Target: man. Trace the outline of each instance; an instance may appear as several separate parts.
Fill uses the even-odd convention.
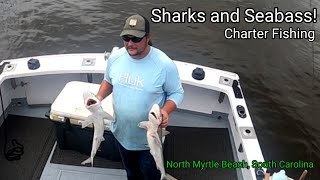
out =
[[[182,87],[177,68],[173,61],[164,53],[158,49],[151,46],[151,40],[149,23],[147,19],[139,15],[133,15],[126,20],[123,30],[120,35],[124,43],[124,47],[120,49],[109,57],[104,79],[101,84],[97,97],[100,101],[112,93],[113,97],[114,114],[115,120],[111,126],[111,130],[118,143],[120,154],[129,180],[134,179],[148,179],[153,180],[160,179],[160,173],[157,169],[153,158],[147,146],[146,131],[138,126],[139,122],[148,120],[148,114],[153,104],[159,104],[163,115],[163,120],[160,127],[167,127],[169,122],[169,115],[182,101],[184,92]]]

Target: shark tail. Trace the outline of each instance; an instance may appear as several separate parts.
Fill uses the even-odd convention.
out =
[[[91,163],[92,168],[93,166],[93,159],[94,158],[90,157],[89,158],[82,162],[81,164],[84,165],[88,163]]]
[[[167,173],[166,173],[165,175],[161,177],[161,180],[178,180],[169,174]]]

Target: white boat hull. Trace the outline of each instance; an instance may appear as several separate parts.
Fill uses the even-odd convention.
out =
[[[232,142],[233,151],[236,161],[240,161],[244,160],[250,164],[254,160],[264,162],[264,160],[245,100],[241,91],[240,85],[234,86],[233,83],[239,83],[239,78],[237,74],[198,65],[176,61],[175,62],[178,68],[185,92],[185,96],[183,102],[178,108],[182,110],[188,110],[201,113],[210,114],[214,111],[228,114],[228,125],[231,131],[230,135]],[[102,80],[106,65],[106,60],[109,53],[88,53],[86,54],[69,54],[32,57],[39,60],[41,66],[37,69],[33,70],[28,69],[27,63],[30,58],[22,58],[2,61],[0,65],[7,63],[4,67],[3,71],[0,75],[0,81],[3,99],[3,103],[5,110],[9,107],[13,99],[25,98],[29,106],[44,105],[48,105],[52,104],[59,93],[68,82],[73,81],[81,81],[99,84]],[[192,127],[226,127],[223,123],[200,121],[195,122],[191,120],[181,121],[173,121],[169,124],[173,126]],[[255,168],[238,168],[237,172],[239,179],[252,180],[256,179]],[[191,73],[197,67],[203,68],[206,77],[202,80],[197,80],[192,78]],[[113,179],[124,176],[123,171],[116,170],[111,172],[118,175]],[[21,115],[34,116],[38,113],[29,113],[32,111],[21,111]],[[236,88],[240,89],[240,96],[243,98],[236,98],[234,90]],[[238,106],[242,107],[246,117],[241,117],[243,112],[239,112]],[[45,170],[44,170],[45,175],[40,179],[49,179]],[[56,169],[68,169],[68,168],[60,166]],[[17,109],[14,113],[20,113]],[[71,168],[70,171],[74,172],[75,170]],[[96,170],[92,169],[94,174]],[[115,47],[114,51],[118,50]],[[50,166],[57,166],[48,164]],[[104,171],[109,172],[110,170]]]

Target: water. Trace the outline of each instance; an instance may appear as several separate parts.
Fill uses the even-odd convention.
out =
[[[249,24],[242,21],[236,24],[226,23],[210,23],[207,17],[207,23],[183,23],[175,24],[151,23],[153,42],[155,46],[161,49],[174,59],[212,67],[238,73],[241,79],[241,83],[262,150],[266,160],[307,161],[313,161],[316,167],[308,173],[308,179],[320,179],[320,122],[318,118],[320,114],[320,46],[318,38],[320,29],[320,23],[282,24],[253,23]],[[64,53],[105,52],[105,50],[110,51],[112,46],[123,46],[119,35],[125,18],[134,13],[139,13],[149,18],[151,17],[151,9],[157,7],[165,7],[170,11],[186,10],[188,6],[195,10],[209,12],[220,10],[234,10],[239,6],[241,14],[246,7],[264,11],[278,7],[282,10],[303,11],[319,8],[320,2],[315,0],[310,1],[288,0],[284,1],[276,0],[255,1],[251,0],[198,1],[192,0],[179,0],[174,1],[156,0],[144,1],[140,0],[122,1],[110,0],[106,1],[98,0],[90,1],[68,0],[0,0],[0,59],[8,59],[31,56]],[[305,39],[299,40],[279,40],[275,39],[259,40],[228,40],[224,38],[224,29],[228,27],[235,27],[241,29],[270,29],[277,26],[285,28],[292,26],[307,30],[316,29],[316,39],[312,44]],[[297,178],[302,173],[303,169],[288,169],[287,172],[293,177]]]

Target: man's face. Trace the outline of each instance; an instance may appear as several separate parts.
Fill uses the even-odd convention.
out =
[[[124,45],[126,49],[130,56],[136,59],[139,59],[140,57],[144,57],[145,53],[146,53],[146,49],[148,45],[149,37],[148,35],[140,39],[142,40],[138,42],[136,41],[140,40],[139,38],[129,35],[125,35],[123,38]]]

